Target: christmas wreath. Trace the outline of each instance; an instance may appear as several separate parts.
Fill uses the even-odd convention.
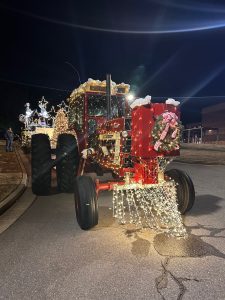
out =
[[[181,123],[178,118],[176,114],[172,112],[165,112],[157,117],[152,132],[154,150],[159,151],[170,151],[179,149],[180,137],[181,127],[182,129]]]

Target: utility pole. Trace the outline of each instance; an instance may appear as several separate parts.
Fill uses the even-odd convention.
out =
[[[107,119],[110,120],[111,118],[111,74],[106,74],[106,92],[107,108]]]

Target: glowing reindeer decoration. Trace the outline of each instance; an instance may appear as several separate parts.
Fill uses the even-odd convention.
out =
[[[26,103],[25,106],[26,107],[25,116],[24,114],[20,114],[19,117],[19,121],[23,123],[24,123],[25,127],[25,129],[29,129],[30,123],[31,125],[32,117],[32,116],[34,112],[35,111],[31,110],[30,105],[30,103]]]

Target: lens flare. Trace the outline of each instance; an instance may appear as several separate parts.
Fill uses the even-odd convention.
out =
[[[172,64],[175,60],[180,51],[178,51],[170,57],[164,64],[160,66],[158,70],[153,74],[141,85],[140,90],[140,91],[142,90],[149,85],[150,85],[151,82],[159,75],[166,70],[166,68],[172,65]]]
[[[163,34],[170,34],[179,33],[192,32],[210,30],[219,29],[225,27],[225,18],[221,20],[213,21],[209,20],[205,20],[198,23],[193,26],[193,20],[191,20],[187,23],[177,26],[179,25],[164,24],[165,28],[152,30],[136,30],[122,29],[108,28],[104,28],[93,26],[77,24],[54,19],[38,15],[22,10],[8,7],[4,5],[0,4],[0,7],[22,15],[42,21],[54,24],[68,27],[73,28],[85,30],[109,33],[126,34],[140,34],[144,35]],[[165,29],[169,27],[171,29]],[[148,26],[151,27],[151,25]]]
[[[205,12],[213,13],[224,14],[225,12],[225,7],[221,5],[219,6],[214,4],[214,5],[206,3],[198,4],[196,2],[184,1],[183,0],[181,4],[181,1],[170,1],[156,0],[155,3],[168,7],[170,7],[178,9],[194,11]]]
[[[195,86],[194,90],[193,88],[188,94],[190,96],[186,98],[181,102],[181,106],[182,105],[188,101],[191,98],[195,95],[201,90],[205,87],[212,81],[222,72],[224,71],[225,67],[225,65],[217,68],[214,72],[210,74]]]

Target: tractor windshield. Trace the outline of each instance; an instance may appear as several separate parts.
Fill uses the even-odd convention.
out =
[[[106,116],[107,112],[107,108],[106,97],[105,95],[89,95],[88,98],[88,115],[91,116]]]
[[[91,116],[106,116],[107,114],[107,104],[106,95],[89,95],[88,100],[88,115]],[[112,118],[120,117],[124,116],[125,112],[125,97],[123,96],[118,96],[115,95],[111,96],[111,114]]]

